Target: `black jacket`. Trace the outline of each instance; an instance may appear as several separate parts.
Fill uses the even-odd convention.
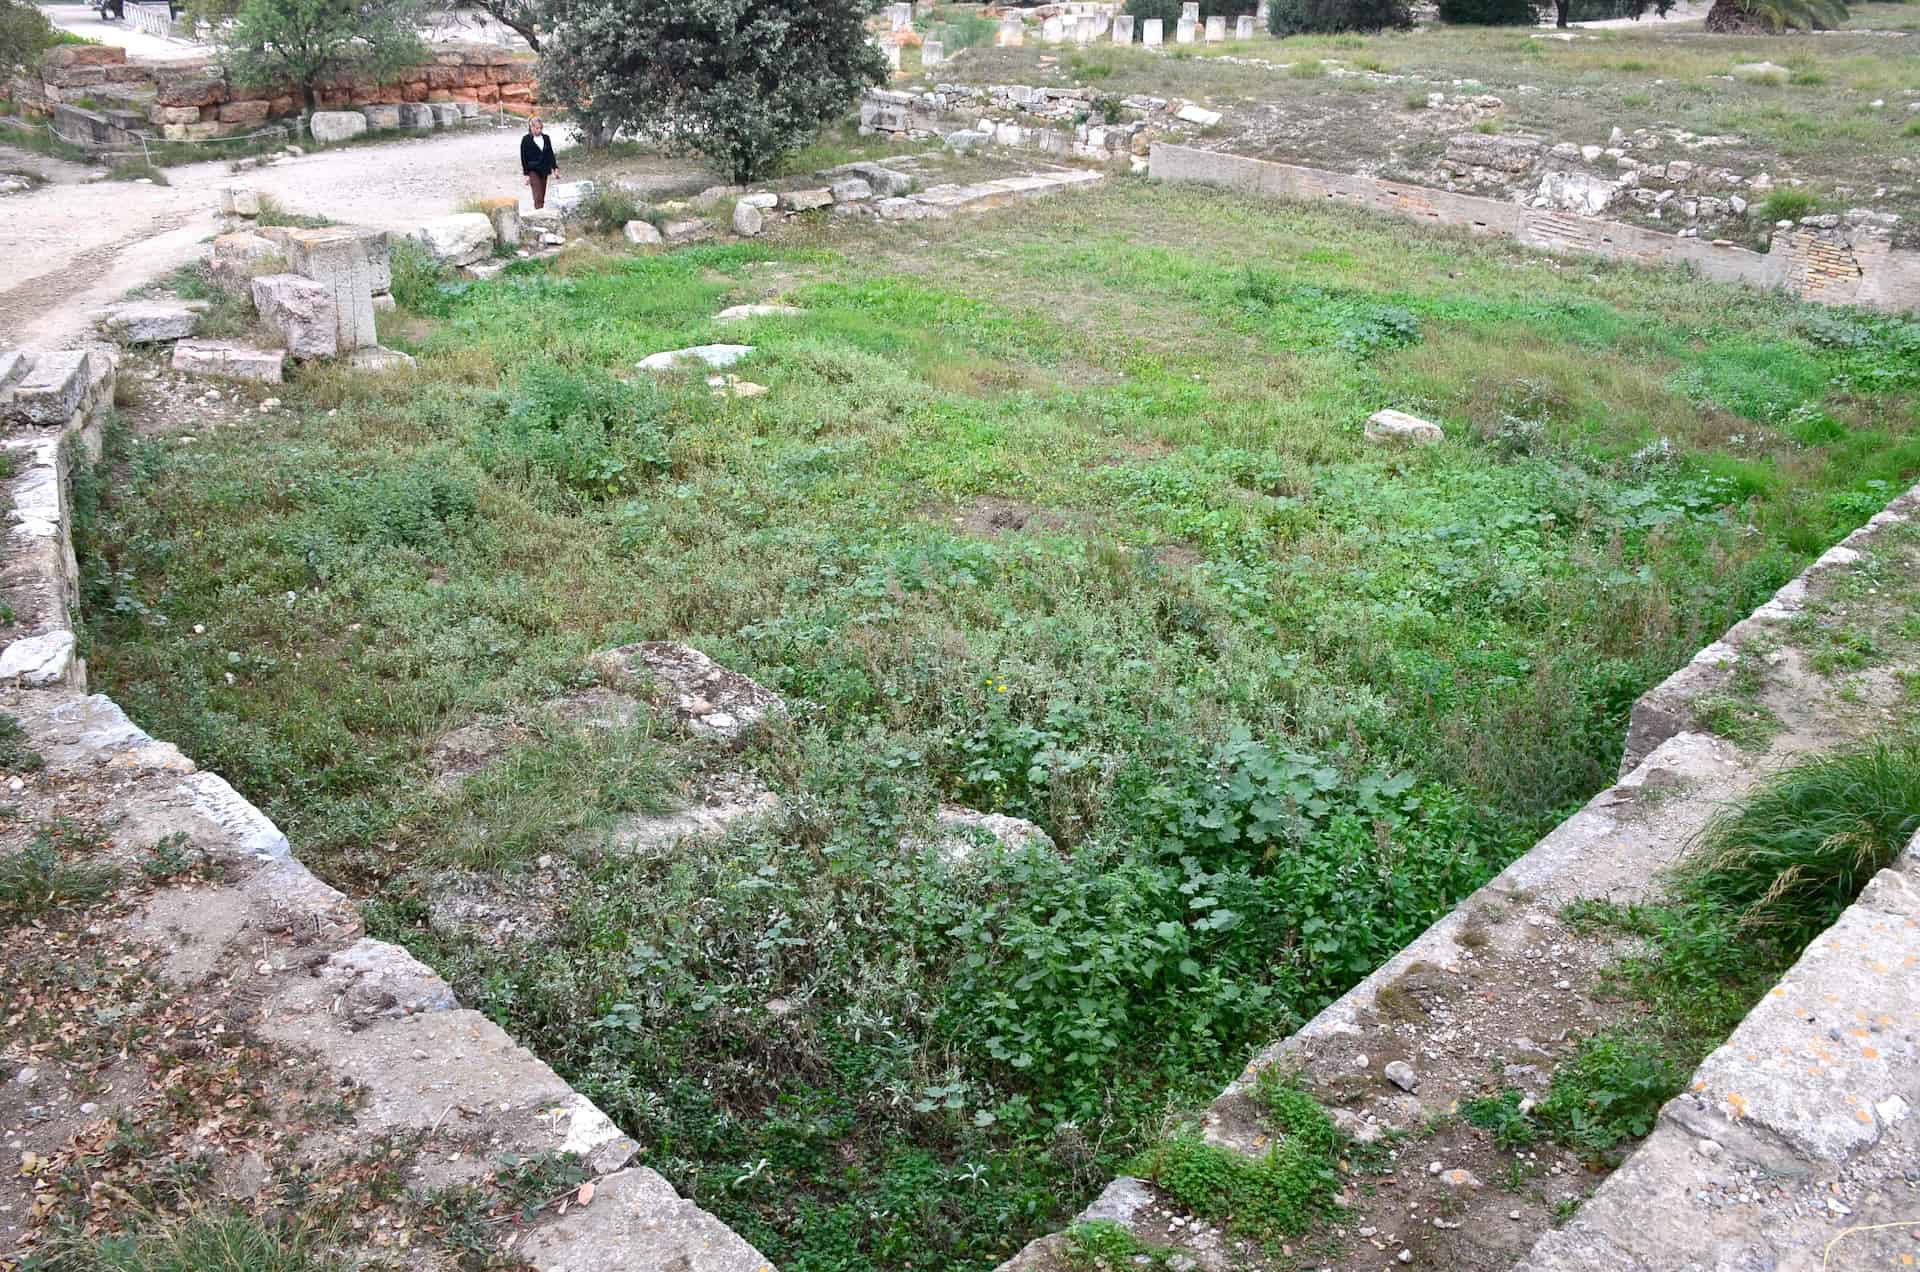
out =
[[[530,132],[521,138],[520,153],[523,173],[537,173],[544,176],[556,171],[557,165],[550,137],[543,133],[537,143]]]

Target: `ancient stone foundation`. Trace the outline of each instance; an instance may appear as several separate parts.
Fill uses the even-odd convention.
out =
[[[1874,224],[1800,225],[1775,233],[1768,252],[1759,253],[1725,241],[1680,236],[1631,225],[1359,175],[1344,174],[1158,142],[1150,152],[1149,174],[1153,179],[1209,185],[1244,193],[1292,199],[1337,201],[1436,225],[1457,227],[1555,253],[1584,254],[1645,265],[1684,265],[1709,279],[1780,291],[1813,302],[1900,311],[1920,309],[1920,252],[1893,249],[1887,229]]]

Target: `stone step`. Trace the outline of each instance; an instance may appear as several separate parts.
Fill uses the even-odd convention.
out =
[[[92,370],[87,351],[64,350],[39,354],[12,386],[5,410],[9,421],[43,427],[64,427],[70,424],[82,407],[92,382]]]

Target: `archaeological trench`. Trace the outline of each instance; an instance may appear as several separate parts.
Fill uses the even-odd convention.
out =
[[[367,937],[353,903],[306,871],[288,838],[227,783],[87,689],[72,530],[72,467],[96,454],[116,383],[113,347],[0,354],[0,407],[16,461],[4,577],[24,634],[0,652],[3,704],[47,762],[28,795],[50,808],[82,803],[113,829],[113,852],[129,859],[182,834],[221,868],[217,880],[159,887],[109,934],[158,946],[164,976],[181,987],[245,987],[243,1026],[357,1093],[345,1140],[404,1135],[420,1181],[465,1178],[504,1154],[572,1153],[594,1182],[590,1204],[566,1205],[503,1237],[511,1260],[537,1268],[763,1272],[767,1259],[633,1158],[639,1147],[523,1044],[457,1001],[445,982],[402,949]],[[1368,1144],[1456,1107],[1492,1067],[1535,1089],[1580,1031],[1614,947],[1566,925],[1569,902],[1642,900],[1708,817],[1812,739],[1843,735],[1887,706],[1897,682],[1877,677],[1868,702],[1842,702],[1771,636],[1876,562],[1920,563],[1920,487],[1891,504],[1634,706],[1617,782],[1303,1028],[1260,1052],[1203,1113],[1210,1143],[1257,1157],[1275,1141],[1253,1092],[1263,1070],[1283,1070],[1326,1099],[1344,1136]],[[1906,1267],[1920,1213],[1920,973],[1920,854],[1914,847],[1878,876],[1662,1110],[1656,1127],[1561,1227],[1536,1203],[1522,1207],[1446,1161],[1443,1144],[1408,1149],[1435,1159],[1428,1183],[1385,1219],[1372,1211],[1335,1231],[1397,1265],[1572,1271]],[[1100,179],[1072,161],[1136,158],[1154,180],[1209,183],[1249,196],[1341,201],[1539,248],[1665,265],[1826,302],[1904,311],[1920,304],[1920,261],[1870,223],[1796,226],[1766,252],[1498,200],[1248,159],[1168,141],[1135,147],[1138,127],[1062,131],[980,119],[990,102],[944,91],[871,95],[862,123],[881,132],[965,131],[958,146],[1042,150],[1055,162],[1026,177],[915,192],[907,169],[871,164],[823,176],[821,187],[742,198],[734,232],[839,202],[886,220],[913,221],[990,208]],[[290,230],[252,225],[249,191],[227,192],[235,230],[214,246],[216,271],[272,258],[282,271],[250,280],[260,315],[284,336],[284,351],[194,340],[192,308],[133,303],[106,320],[122,339],[175,342],[175,369],[277,382],[288,356],[339,358],[372,375],[406,364],[376,338],[389,280],[384,236],[344,229]],[[653,681],[662,718],[698,736],[733,735],[782,707],[770,693],[683,645],[613,650],[634,675]],[[1140,1179],[1118,1178],[1080,1218],[1119,1224],[1175,1269],[1256,1266],[1258,1254]],[[501,207],[422,227],[420,239],[452,266],[488,267],[496,241],[535,248],[564,238],[565,211],[527,219]],[[1765,662],[1766,702],[1788,726],[1766,748],[1742,751],[1701,728],[1695,709],[1752,660]],[[169,129],[256,122],[271,104],[222,110],[214,87],[175,77],[143,97]],[[509,74],[450,55],[433,81],[495,102]],[[1078,1267],[1067,1235],[1039,1238],[1002,1267],[1029,1271]],[[949,823],[1014,841],[1035,828],[950,808]],[[56,68],[97,86],[116,64],[106,58]],[[1177,130],[1183,106],[1146,101],[1140,110]],[[1579,1165],[1567,1158],[1547,1170],[1570,1188]],[[1423,1011],[1389,1010],[1412,992]]]

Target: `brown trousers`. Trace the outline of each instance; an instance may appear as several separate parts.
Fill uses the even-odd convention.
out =
[[[544,207],[548,175],[543,173],[534,172],[528,174],[533,208],[538,211]]]

